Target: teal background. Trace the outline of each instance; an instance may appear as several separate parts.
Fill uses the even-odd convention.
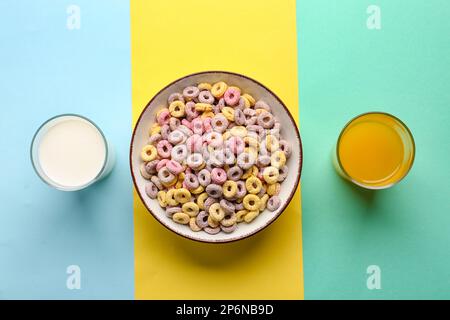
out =
[[[450,171],[448,166],[450,158],[449,136],[450,132],[450,2],[444,0],[418,1],[395,1],[325,0],[307,1],[297,0],[297,9],[301,132],[304,145],[304,167],[302,175],[303,237],[305,299],[450,299],[450,293]],[[331,163],[331,152],[341,128],[355,115],[374,110],[386,111],[400,117],[410,128],[415,138],[417,152],[414,166],[408,177],[392,189],[374,192],[362,190],[345,182],[335,173]],[[381,30],[368,30],[366,26],[366,9],[371,4],[380,5],[382,24]],[[381,290],[368,290],[366,286],[366,267],[377,264],[381,269]]]
[[[44,1],[4,0],[0,2],[0,129],[1,171],[0,192],[0,299],[61,299],[134,298],[133,220],[132,188],[128,165],[128,150],[131,131],[131,111],[129,1],[111,0]],[[67,112],[80,113],[94,120],[104,131],[117,153],[117,164],[110,177],[86,190],[75,193],[66,193],[54,190],[40,181],[33,171],[29,158],[29,148],[32,136],[40,124],[51,116]],[[66,8],[70,3],[81,7],[81,29],[71,31],[66,28]],[[66,267],[73,264],[81,267],[81,290],[67,290],[66,285]]]

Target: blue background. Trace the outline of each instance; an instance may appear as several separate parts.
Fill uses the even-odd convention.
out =
[[[131,130],[131,109],[129,5],[128,1],[111,0],[79,1],[74,2],[48,0],[32,1],[2,0],[0,4],[0,125],[1,173],[0,188],[0,299],[29,298],[85,299],[90,298],[133,298],[134,290],[132,186],[128,166],[128,153]],[[54,190],[41,182],[32,169],[29,158],[29,148],[32,137],[39,125],[51,116],[67,112],[83,114],[98,123],[117,152],[116,167],[108,178],[84,191],[73,193],[66,193]],[[81,269],[81,290],[68,290],[66,286],[66,268],[70,265],[79,265]],[[67,8],[71,3],[81,7],[81,30],[67,30]]]

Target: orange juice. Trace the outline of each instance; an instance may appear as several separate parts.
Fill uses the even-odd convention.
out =
[[[374,112],[361,115],[355,118],[348,123],[342,131],[337,143],[336,154],[338,170],[344,177],[361,186],[372,189],[380,189],[389,187],[395,184],[406,176],[412,165],[414,158],[414,143],[413,138],[409,130],[400,120],[393,116],[385,113]]]

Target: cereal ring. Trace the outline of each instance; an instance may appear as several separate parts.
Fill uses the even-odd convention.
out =
[[[195,195],[203,193],[204,189],[204,187],[200,185],[197,188],[190,190],[191,193]]]
[[[167,206],[166,197],[166,192],[162,190],[157,193],[157,199],[160,206],[164,208]]]
[[[201,115],[202,120],[203,119],[210,118],[214,117],[215,114],[213,113],[215,112],[209,111],[205,112]]]
[[[279,176],[277,180],[279,182],[283,182],[286,178],[288,174],[288,167],[285,165],[279,169]]]
[[[262,109],[270,112],[271,110],[270,106],[264,101],[262,100],[260,100],[255,103],[255,109]]]
[[[205,118],[204,120],[203,118],[203,123],[205,133],[206,132],[211,132],[212,130],[211,122],[211,118]]]
[[[211,182],[211,177],[210,172],[206,169],[202,169],[198,174],[198,180],[199,184],[205,187],[209,185]]]
[[[214,184],[222,185],[227,179],[227,175],[225,171],[221,168],[214,168],[211,172],[211,179]]]
[[[191,168],[195,170],[196,169],[200,168],[204,163],[204,160],[201,154],[197,153],[193,153],[189,155],[186,160],[186,164]]]
[[[196,222],[196,218],[195,217],[191,217],[189,222],[189,226],[192,231],[197,232],[201,231],[202,230],[201,226],[200,228]]]
[[[280,190],[281,186],[280,183],[273,183],[275,184],[271,184],[268,186],[266,191],[269,196],[271,196],[278,195],[281,189]]]
[[[196,203],[192,202],[186,202],[188,203],[184,203],[182,207],[182,211],[187,214],[191,217],[196,217],[199,212],[199,207]]]
[[[243,202],[244,208],[250,211],[258,210],[260,206],[261,202],[261,201],[256,195],[252,194],[248,194],[244,197]]]
[[[211,91],[212,95],[217,98],[222,97],[226,91],[228,87],[226,83],[222,81],[216,83],[212,86]]]
[[[207,223],[208,221],[208,225],[212,228],[217,228],[220,224],[220,223],[212,218],[210,214],[208,217]]]
[[[245,186],[245,182],[241,180],[240,180],[236,182],[237,186],[237,190],[236,195],[237,198],[243,198],[247,193],[246,187]]]
[[[248,133],[248,130],[243,126],[236,126],[230,129],[230,131],[231,135],[234,136],[238,137],[243,138],[247,137]]]
[[[248,133],[249,131],[248,135],[254,135],[256,139],[262,140],[266,134],[266,130],[262,127],[258,125],[248,125],[247,127]]]
[[[152,199],[155,199],[157,197],[158,189],[152,182],[148,182],[145,187],[145,191],[148,197]]]
[[[250,106],[254,106],[256,102],[254,98],[249,94],[246,93],[241,96],[243,97],[248,100],[248,101],[250,104]]]
[[[192,120],[192,129],[195,134],[202,135],[204,130],[203,121],[203,120],[199,118],[196,118]]]
[[[207,233],[212,235],[217,234],[221,231],[221,228],[218,226],[214,228],[210,227],[205,227],[203,230]]]
[[[234,166],[229,169],[227,173],[227,176],[229,180],[238,181],[241,177],[243,173],[242,169],[240,167],[236,166]]]
[[[244,114],[242,110],[238,109],[235,109],[234,116],[236,125],[241,126],[245,124],[246,123],[246,119]]]
[[[175,180],[176,178],[176,176],[169,171],[167,167],[163,167],[158,173],[158,177],[162,183],[169,184]]]
[[[276,168],[271,166],[269,167],[264,168],[263,173],[263,178],[268,184],[272,184],[277,182],[279,175],[279,170]]]
[[[158,123],[154,123],[151,127],[149,131],[149,136],[150,136],[160,133],[161,129],[161,127]]]
[[[237,136],[233,136],[235,137],[232,137],[225,142],[225,146],[230,149],[233,153],[237,155],[240,154],[244,151],[245,146],[242,138]]]
[[[232,213],[226,213],[223,218],[220,222],[222,226],[229,227],[236,224],[237,222],[236,214],[234,212]]]
[[[169,121],[169,126],[170,130],[174,131],[175,130],[177,129],[180,124],[180,120],[176,118],[171,117]]]
[[[173,221],[180,224],[188,224],[190,220],[190,216],[185,213],[181,212],[176,212],[172,217]]]
[[[250,107],[250,104],[247,99],[241,96],[238,104],[235,108],[237,109],[244,110],[246,108]]]
[[[176,145],[184,141],[185,135],[180,131],[175,129],[175,130],[171,132],[168,136],[168,140],[172,145]]]
[[[213,104],[215,99],[214,98],[210,91],[205,90],[200,92],[198,98],[200,102],[200,103]]]
[[[146,167],[148,163],[146,164],[147,163],[142,163],[140,166],[140,170],[141,176],[145,179],[149,180],[152,177],[150,173],[147,172]]]
[[[196,218],[196,222],[199,227],[202,228],[208,227],[208,214],[204,211],[200,211]]]
[[[191,193],[187,189],[183,188],[179,189],[176,189],[175,194],[175,200],[181,204],[183,204],[190,201],[191,197]]]
[[[155,160],[158,161],[156,165],[156,172],[159,172],[164,166],[165,168],[166,163],[170,160],[166,159],[163,159],[159,160]]]
[[[172,145],[166,140],[160,140],[157,145],[157,149],[158,155],[162,158],[169,158],[171,155]]]
[[[213,198],[219,198],[221,197],[223,192],[221,186],[216,184],[209,184],[205,189],[209,196]]]
[[[258,178],[254,176],[251,176],[245,180],[247,181],[245,182],[247,191],[251,194],[258,194],[260,191],[262,187],[262,182]]]
[[[213,203],[217,203],[218,201],[217,199],[207,196],[209,197],[205,200],[204,205],[205,209],[208,213],[209,210],[209,208]]]
[[[199,87],[189,86],[183,90],[183,95],[187,100],[191,100],[195,98],[199,95],[200,90],[197,88]]]
[[[221,199],[219,203],[221,207],[227,215],[227,213],[234,213],[235,209],[235,205],[232,202],[225,199]]]
[[[174,174],[172,175],[177,175],[181,173],[184,169],[182,165],[178,162],[174,160],[170,160],[166,163],[166,167],[170,173]]]
[[[205,103],[196,103],[195,106],[195,110],[198,112],[209,112],[213,110],[213,108],[211,104]]]
[[[260,213],[259,210],[255,210],[253,211],[249,211],[244,217],[244,221],[247,223],[249,223],[255,219],[259,214]]]
[[[278,150],[271,154],[271,166],[275,167],[275,168],[279,169],[285,165],[286,161],[286,157],[283,151],[279,150]]]
[[[235,181],[231,180],[227,180],[223,185],[223,193],[224,197],[228,198],[232,198],[236,195],[237,191],[237,184]]]
[[[260,114],[259,115],[257,118],[257,123],[265,129],[269,129],[273,127],[275,121],[273,115],[269,112],[264,112]]]
[[[142,160],[145,162],[149,162],[155,160],[157,156],[157,149],[152,145],[147,145],[142,149],[141,156]]]
[[[169,189],[166,193],[166,201],[167,205],[172,206],[176,206],[180,203],[175,199],[175,195],[176,189]],[[180,210],[178,211],[181,211],[181,207]]]
[[[285,140],[280,140],[279,143],[279,147],[281,151],[283,151],[287,159],[288,158],[289,158],[292,152],[292,150],[291,146],[289,142]]]
[[[160,180],[157,176],[152,176],[150,180],[152,181],[150,182],[153,182],[158,189],[161,190],[164,188]]]
[[[223,114],[217,114],[212,118],[211,123],[212,129],[217,132],[222,133],[227,129],[229,123],[228,122],[228,121]]]
[[[201,210],[204,210],[205,208],[204,204],[207,198],[208,198],[208,194],[205,192],[203,193],[202,193],[197,197],[196,201],[198,205]]]
[[[244,221],[244,218],[245,216],[248,212],[248,210],[242,209],[244,210],[240,210],[236,212],[236,218],[238,223]]]
[[[200,135],[194,134],[193,134],[186,140],[186,144],[188,152],[192,152],[190,153],[196,152],[200,152],[202,148],[203,140],[203,139]]]
[[[227,148],[226,148],[223,150],[224,162],[227,165],[234,165],[236,161],[236,158],[234,154],[231,149]]]
[[[203,82],[205,83],[200,83],[198,86],[199,90],[211,90],[212,87],[210,83],[209,83]]]
[[[237,227],[237,224],[234,224],[234,225],[227,227],[226,227],[222,225],[221,224],[220,228],[224,233],[231,233],[235,231]]]
[[[223,115],[224,115],[226,119],[230,121],[234,121],[235,118],[234,113],[234,109],[230,107],[223,107],[221,111]]]
[[[279,197],[275,195],[268,200],[267,205],[267,209],[272,212],[276,210],[280,207],[281,203],[281,201]]]
[[[172,116],[176,118],[180,118],[184,116],[185,114],[185,106],[184,102],[180,101],[173,101],[169,106],[169,111],[171,115]]]
[[[265,194],[260,197],[261,202],[259,210],[261,212],[265,210],[269,196],[268,194]]]
[[[223,138],[221,134],[217,132],[210,132],[206,134],[205,139],[206,143],[210,146],[215,148],[217,147],[221,147],[223,144]]]
[[[211,218],[218,222],[222,221],[223,217],[224,219],[225,214],[224,210],[221,207],[219,203],[213,203],[209,208],[209,210],[208,211]]]
[[[184,145],[177,145],[173,147],[171,153],[172,160],[174,160],[180,163],[184,161],[187,157],[187,152],[188,154],[187,147]]]
[[[162,139],[167,140],[170,133],[170,129],[169,125],[163,125],[161,128],[161,135]]]
[[[251,125],[255,125],[255,124],[257,121],[256,111],[252,109],[248,108],[246,110],[245,108],[243,112],[246,119],[246,122],[245,122],[247,126]]]
[[[260,155],[257,160],[257,166],[261,168],[264,167],[268,166],[271,162],[271,157],[267,155]]]
[[[243,207],[242,201],[241,203],[237,203],[233,206],[235,206],[235,210],[237,211],[244,210],[244,205]]]
[[[279,149],[279,142],[277,138],[273,135],[267,135],[265,138],[265,145],[266,149],[270,152],[274,152]]]
[[[239,91],[234,88],[229,87],[224,94],[224,99],[227,105],[232,106],[236,106],[234,105],[238,104],[240,97],[240,91]]]
[[[190,190],[198,188],[199,184],[199,182],[196,175],[189,173],[190,174],[186,174],[184,181],[187,189]]]
[[[167,108],[163,108],[158,114],[157,117],[157,121],[160,126],[162,126],[169,123],[171,116],[170,118],[170,113],[168,109]]]
[[[185,125],[182,124],[178,126],[178,130],[180,130],[184,135],[188,137],[192,135],[193,134],[192,130],[185,126]]]
[[[177,206],[167,206],[165,212],[167,217],[172,218],[173,215],[178,212],[181,212],[181,207]]]
[[[168,100],[168,102],[169,106],[172,102],[176,101],[180,101],[184,103],[185,100],[184,99],[183,95],[179,93],[171,93],[173,94],[169,95]]]
[[[158,143],[162,138],[161,134],[157,133],[159,134],[150,135],[152,136],[149,137],[148,144],[154,145]]]
[[[253,153],[243,152],[237,156],[237,162],[238,166],[244,170],[246,170],[252,167],[255,163],[256,158]]]
[[[184,125],[191,130],[192,130],[192,126],[191,122],[186,119],[182,119],[181,122],[182,125]]]

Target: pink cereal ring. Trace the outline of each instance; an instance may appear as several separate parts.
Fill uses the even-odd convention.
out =
[[[191,121],[192,126],[191,130],[192,129],[195,134],[202,135],[203,133],[203,120],[200,118],[196,118]]]
[[[172,149],[172,146],[169,141],[165,140],[160,140],[157,145],[157,151],[158,155],[162,158],[170,158]]]
[[[191,101],[190,101],[186,103],[185,108],[185,113],[186,111],[187,118],[192,119],[196,118],[199,116],[199,112],[196,110],[195,109],[195,102]]]
[[[158,114],[157,121],[160,126],[162,126],[168,124],[169,124],[170,118],[171,118],[169,110],[163,110]]]
[[[214,168],[211,172],[211,177],[212,183],[222,185],[227,179],[227,175],[224,169],[220,168]]]
[[[226,145],[234,154],[240,154],[244,151],[245,145],[245,144],[241,137],[235,136],[227,140]]]
[[[203,140],[201,136],[197,134],[195,134],[191,136],[186,140],[186,144],[188,152],[200,152],[202,148],[202,146]]]
[[[181,123],[187,127],[192,130],[192,126],[191,122],[186,119],[182,119]]]
[[[184,171],[184,169],[182,165],[180,163],[173,160],[170,160],[166,163],[166,167],[172,174],[177,175],[182,172]]]
[[[237,105],[240,99],[240,92],[237,90],[233,88],[228,88],[225,93],[224,95],[224,99],[227,105],[232,106]]]
[[[205,118],[203,121],[204,131],[207,132],[211,132],[212,130],[211,122],[211,118]]]
[[[166,163],[170,160],[166,159],[161,159],[163,160],[160,160],[156,166],[156,171],[160,171],[162,168],[166,166]]]

